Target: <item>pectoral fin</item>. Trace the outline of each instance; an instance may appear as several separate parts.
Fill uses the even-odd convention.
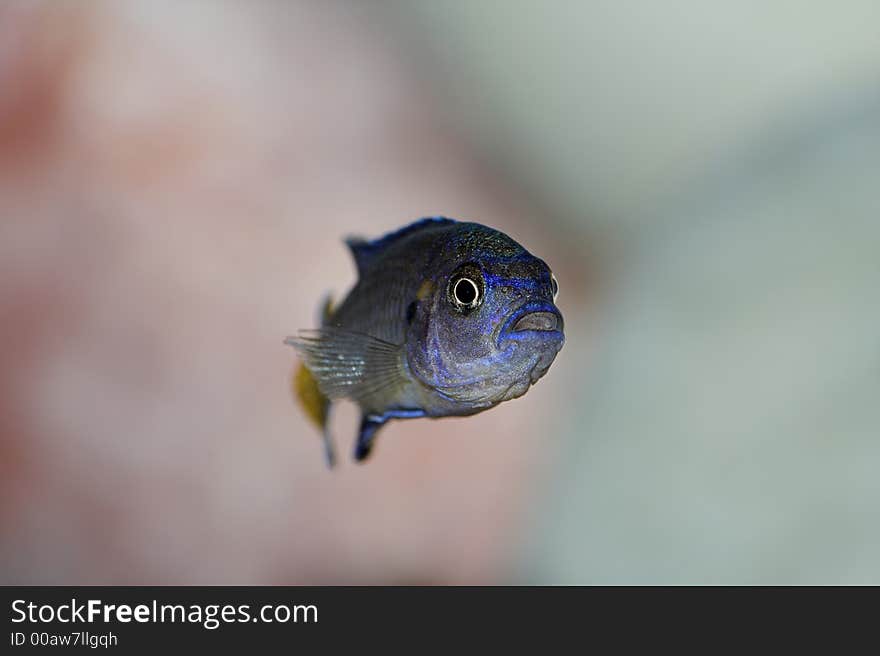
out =
[[[302,331],[295,337],[288,337],[285,341],[296,349],[312,374],[321,393],[329,399],[347,398],[356,401],[360,401],[384,391],[391,393],[394,387],[404,382],[403,371],[403,348],[368,335],[331,327],[315,330]]]

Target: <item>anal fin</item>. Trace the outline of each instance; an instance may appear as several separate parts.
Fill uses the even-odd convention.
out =
[[[294,395],[299,401],[309,419],[321,430],[324,444],[325,456],[328,467],[332,468],[335,463],[335,453],[328,427],[328,418],[331,402],[321,391],[314,376],[305,364],[300,364],[293,378],[293,389]]]

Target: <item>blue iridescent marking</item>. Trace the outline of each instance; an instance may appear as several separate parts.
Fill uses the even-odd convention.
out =
[[[369,415],[369,420],[378,421],[383,423],[391,419],[397,419],[420,418],[425,416],[425,411],[421,409],[397,409],[393,410],[389,410],[380,415],[373,414]]]

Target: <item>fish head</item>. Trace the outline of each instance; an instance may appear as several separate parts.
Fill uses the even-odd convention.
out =
[[[478,410],[521,395],[546,373],[564,343],[564,321],[556,302],[558,284],[548,265],[502,233],[480,226],[481,230],[464,240],[446,245],[434,266],[434,270],[420,291],[424,297],[407,338],[407,357],[412,371],[424,383],[458,404]]]

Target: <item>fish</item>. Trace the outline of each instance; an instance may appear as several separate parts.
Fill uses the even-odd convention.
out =
[[[345,239],[357,269],[357,281],[341,302],[334,305],[328,295],[320,306],[320,327],[300,330],[284,340],[302,360],[292,382],[293,390],[306,414],[322,433],[326,462],[332,469],[337,459],[327,424],[332,403],[346,399],[359,406],[361,417],[352,458],[363,463],[372,453],[378,431],[390,421],[417,418],[438,418],[473,415],[525,394],[548,370],[565,343],[563,317],[556,303],[559,289],[557,279],[547,264],[502,232],[481,224],[439,216],[423,218],[374,240],[352,237]]]

